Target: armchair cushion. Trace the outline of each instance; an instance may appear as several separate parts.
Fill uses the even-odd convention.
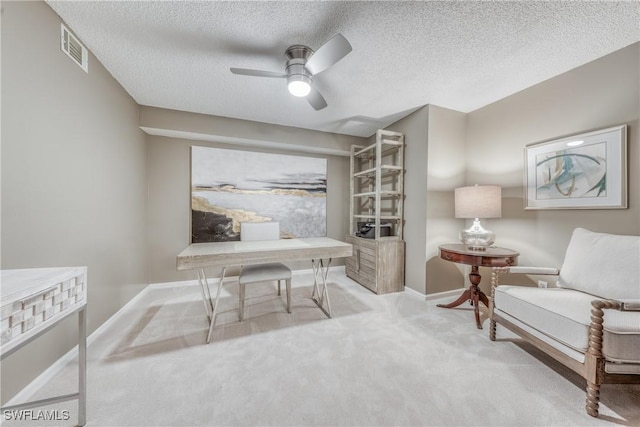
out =
[[[640,236],[626,236],[592,232],[582,228],[576,228],[573,233],[565,255],[558,282],[558,287],[574,289],[608,299],[640,299]]]
[[[598,299],[592,295],[568,289],[556,288],[545,289],[516,286],[501,285],[495,288],[495,306],[497,311],[505,312],[524,324],[569,347],[582,353],[587,352],[589,326],[591,322],[591,301]],[[623,312],[616,310],[605,310],[603,330],[603,353],[607,360],[617,362],[640,363],[640,316],[638,312]]]

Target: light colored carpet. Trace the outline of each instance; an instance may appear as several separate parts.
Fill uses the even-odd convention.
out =
[[[160,286],[149,289],[143,298],[130,307],[88,348],[88,426],[418,426],[547,426],[640,425],[640,385],[604,385],[601,391],[601,415],[597,420],[585,414],[585,383],[580,377],[499,329],[497,342],[488,340],[488,320],[484,320],[485,330],[476,329],[470,305],[452,309],[436,308],[435,303],[408,292],[377,297],[346,277],[333,272],[329,275],[333,318],[328,320],[310,299],[312,274],[293,276],[292,314],[285,313],[284,294],[279,300],[273,286],[247,286],[246,321],[237,323],[237,285],[226,285],[221,302],[222,313],[211,344],[204,345],[207,323],[197,286]],[[37,398],[76,391],[77,365],[72,363],[33,396]],[[48,407],[71,412],[70,426],[78,419],[75,400]],[[27,423],[4,421],[4,425],[60,425],[43,421]]]

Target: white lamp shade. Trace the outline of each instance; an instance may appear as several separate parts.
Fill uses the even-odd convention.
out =
[[[484,186],[479,186],[474,186],[455,188],[455,218],[501,218],[501,187],[492,185]]]

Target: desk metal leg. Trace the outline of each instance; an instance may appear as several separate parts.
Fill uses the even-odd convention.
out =
[[[205,312],[210,322],[211,320],[212,310],[211,299],[211,295],[209,290],[207,281],[204,269],[195,270],[197,274],[197,278],[200,288],[202,297],[205,308]]]
[[[226,271],[226,267],[223,267],[221,273],[217,289],[215,301],[212,298],[207,279],[206,274],[203,268],[197,270],[198,280],[201,290],[205,307],[205,310],[209,319],[209,325],[206,343],[210,343],[213,330],[215,323],[220,295]]]
[[[312,294],[312,299],[325,314],[328,318],[332,318],[331,309],[327,285],[327,276],[329,271],[329,267],[331,262],[331,258],[329,258],[325,267],[322,259],[316,260],[312,258],[312,265],[314,276],[314,286]],[[324,306],[326,301],[326,309]]]

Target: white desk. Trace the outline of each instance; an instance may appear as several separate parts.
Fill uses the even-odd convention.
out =
[[[198,280],[201,290],[206,312],[210,322],[207,339],[207,343],[210,341],[215,321],[220,293],[227,267],[244,265],[301,260],[311,260],[314,274],[314,284],[312,299],[327,316],[332,317],[326,280],[330,263],[333,258],[347,257],[352,255],[352,245],[326,237],[319,238],[286,239],[266,241],[244,241],[201,243],[191,244],[177,256],[177,270],[196,270]],[[205,272],[206,267],[222,267],[215,299],[211,297]]]

